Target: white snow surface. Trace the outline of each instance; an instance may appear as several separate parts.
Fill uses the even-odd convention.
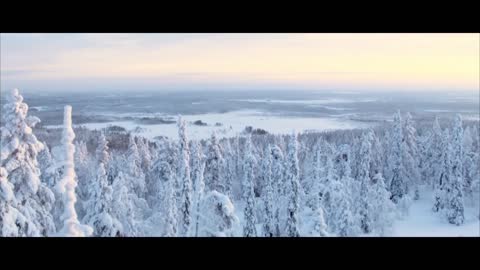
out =
[[[190,115],[183,115],[182,117],[187,123],[188,137],[198,139],[208,139],[215,130],[218,137],[232,137],[243,131],[246,126],[252,126],[254,129],[259,128],[275,134],[290,134],[293,129],[298,132],[311,131],[320,131],[346,129],[361,128],[367,127],[371,124],[366,123],[362,123],[345,119],[330,117],[292,117],[272,115],[266,115],[262,112],[251,110],[243,110],[224,113],[214,113]],[[157,136],[165,136],[174,139],[178,139],[178,129],[176,124],[154,124],[150,125],[140,124],[130,121],[115,121],[117,122],[99,123],[91,123],[76,125],[73,126],[84,126],[90,129],[101,129],[113,125],[124,127],[129,131],[134,131],[137,127],[141,128],[136,133],[149,139],[153,139]],[[198,120],[204,122],[208,126],[199,126],[191,123]],[[57,128],[60,126],[45,126],[48,128]],[[222,124],[222,126],[214,126],[217,122]]]
[[[419,200],[413,202],[409,211],[409,215],[402,220],[395,221],[393,228],[393,236],[414,237],[464,237],[468,236],[472,237],[480,237],[480,222],[478,217],[479,209],[466,204],[465,213],[465,223],[459,226],[454,225],[447,222],[446,218],[439,213],[434,213],[432,210],[433,201],[431,192],[424,192]]]

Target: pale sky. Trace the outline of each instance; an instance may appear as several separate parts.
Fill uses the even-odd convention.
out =
[[[1,33],[1,90],[16,88],[30,90],[114,90],[229,89],[297,89],[388,90],[479,91],[480,57],[480,34],[5,34]]]

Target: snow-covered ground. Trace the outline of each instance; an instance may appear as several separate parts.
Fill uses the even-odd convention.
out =
[[[188,136],[191,138],[200,139],[209,138],[214,130],[219,137],[232,137],[243,131],[246,126],[252,126],[254,129],[259,128],[275,134],[289,134],[294,130],[298,132],[311,131],[318,131],[361,128],[369,127],[369,123],[363,123],[335,117],[324,118],[318,117],[290,117],[274,115],[267,115],[263,112],[250,110],[243,110],[224,113],[214,113],[191,115],[184,115],[183,117],[187,123]],[[118,122],[80,124],[75,126],[84,126],[90,129],[101,129],[113,125],[117,125],[126,128],[128,132],[140,127],[140,131],[136,133],[152,140],[155,136],[166,136],[174,139],[178,139],[178,129],[176,124],[154,124],[150,125],[138,124],[132,121],[117,121]],[[194,125],[193,122],[200,120],[208,125],[202,126]],[[168,115],[161,115],[164,117],[173,117]],[[52,127],[58,128],[60,126],[45,126]],[[215,124],[220,122],[221,126]]]
[[[478,208],[470,207],[467,206],[465,210],[465,221],[463,225],[458,226],[449,224],[444,216],[438,213],[434,213],[432,210],[432,194],[428,192],[423,194],[420,200],[414,201],[410,208],[409,215],[402,220],[398,220],[394,223],[393,234],[392,236],[419,237],[447,237],[470,236],[480,237],[480,222],[478,216]]]

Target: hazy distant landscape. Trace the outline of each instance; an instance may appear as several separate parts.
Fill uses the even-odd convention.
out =
[[[214,130],[221,136],[234,136],[250,126],[255,129],[262,129],[268,132],[286,134],[295,129],[299,132],[360,128],[372,126],[379,122],[391,120],[391,116],[398,110],[411,112],[417,119],[432,121],[435,115],[448,118],[457,113],[461,113],[465,120],[479,120],[479,100],[475,93],[442,93],[433,95],[429,92],[399,92],[387,93],[383,92],[313,91],[299,90],[265,91],[246,90],[240,91],[161,91],[155,91],[56,92],[40,91],[27,91],[26,100],[30,105],[30,113],[39,117],[42,121],[40,126],[53,128],[62,124],[62,104],[71,104],[74,108],[72,117],[75,126],[81,125],[95,129],[101,129],[113,125],[118,125],[151,139],[160,136],[177,137],[176,118],[180,114],[185,117],[193,135],[197,138],[208,138]]]

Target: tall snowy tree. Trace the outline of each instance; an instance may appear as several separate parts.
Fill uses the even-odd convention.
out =
[[[225,196],[226,194],[229,198],[233,198],[233,185],[236,181],[236,154],[237,156],[236,151],[232,146],[230,142],[230,140],[226,139],[225,141],[224,156],[224,168],[223,168],[225,180],[224,183],[224,188]]]
[[[391,147],[392,161],[392,168],[391,170],[392,174],[392,178],[390,182],[391,188],[390,186],[391,198],[394,203],[398,203],[403,196],[407,194],[407,177],[405,169],[403,160],[405,157],[405,144],[403,136],[402,122],[400,112],[399,110],[394,116],[394,121],[392,134],[392,143]]]
[[[286,230],[288,236],[293,237],[298,237],[299,235],[298,225],[299,221],[298,219],[299,199],[299,173],[297,139],[297,135],[294,131],[289,140],[287,151],[286,164],[286,180],[289,187],[289,191],[287,211],[287,226]]]
[[[80,237],[89,236],[93,233],[93,229],[91,227],[84,225],[79,222],[75,208],[75,204],[77,200],[75,190],[77,183],[74,162],[74,157],[75,147],[73,143],[75,136],[72,126],[72,121],[71,117],[72,111],[72,107],[67,105],[64,109],[64,123],[62,136],[63,158],[64,169],[62,178],[57,185],[57,189],[62,196],[60,199],[63,200],[63,206],[64,212],[60,219],[63,221],[63,228],[58,231],[58,236],[71,237]]]
[[[41,121],[36,117],[28,116],[28,105],[23,102],[23,98],[19,93],[17,89],[13,89],[6,97],[6,102],[3,107],[2,118],[4,125],[1,129],[0,148],[0,167],[3,167],[8,175],[8,180],[14,187],[18,210],[25,216],[26,222],[24,223],[28,228],[20,228],[19,231],[25,231],[27,236],[45,236],[51,233],[55,232],[55,226],[50,211],[55,199],[52,191],[40,179],[40,171],[37,159],[37,154],[44,148],[43,144],[38,141],[32,130],[36,124]]]
[[[165,227],[165,236],[169,237],[178,236],[178,226],[177,207],[175,189],[175,182],[174,184],[175,179],[173,173],[170,168],[170,165],[166,162],[162,162],[160,167],[161,167],[162,178],[165,180],[165,185],[166,185],[164,197],[164,201],[163,208],[164,206],[165,223],[164,221]]]
[[[201,144],[196,141],[192,142],[192,178],[194,186],[193,204],[192,202],[193,208],[192,214],[193,218],[190,227],[189,236],[198,236],[198,231],[200,212],[200,204],[203,198],[203,196],[205,185],[203,178],[205,166],[204,158],[205,158],[202,152]]]
[[[123,172],[119,172],[113,182],[112,191],[113,191],[112,198],[112,216],[118,220],[122,225],[123,232],[124,236],[139,236],[139,228],[138,230],[141,215],[137,206],[136,201],[140,199],[135,194],[131,189],[131,185],[127,182],[127,178],[124,176]]]
[[[275,228],[274,211],[275,211],[273,203],[274,203],[274,181],[272,171],[272,157],[270,144],[266,147],[266,151],[263,162],[264,162],[264,178],[266,182],[265,184],[265,188],[263,191],[264,213],[263,232],[263,236],[268,237],[273,237],[275,234]]]
[[[436,116],[432,128],[432,133],[429,139],[426,162],[426,170],[427,168],[426,176],[430,184],[434,190],[439,188],[441,179],[442,171],[445,165],[444,162],[444,153],[446,145],[445,139],[440,126],[439,121]]]
[[[271,147],[272,163],[272,174],[273,180],[272,184],[274,191],[274,220],[274,236],[278,237],[283,235],[283,214],[287,207],[283,207],[284,203],[284,191],[285,175],[284,156],[282,150],[277,145]]]
[[[187,137],[186,132],[185,121],[179,116],[178,123],[179,147],[179,173],[180,171],[179,179],[181,186],[180,210],[179,231],[180,235],[187,235],[190,226],[191,220],[192,189],[192,184],[190,176],[190,151]]]
[[[371,187],[370,170],[371,154],[371,150],[373,138],[373,131],[370,130],[363,134],[361,143],[360,152],[360,156],[362,157],[358,171],[358,179],[360,183],[359,201],[356,206],[360,215],[360,222],[361,228],[364,233],[370,233],[372,230],[372,214],[373,213],[369,212],[371,202],[367,196],[369,191]]]
[[[420,162],[419,163],[419,159],[418,140],[416,134],[416,130],[414,126],[413,118],[409,112],[406,113],[404,128],[405,153],[409,154],[403,159],[404,163],[407,170],[409,182],[411,183],[407,183],[412,187],[414,194],[413,198],[416,200],[419,199],[420,194],[419,193],[420,175],[418,166]]]
[[[395,206],[390,199],[390,193],[386,189],[383,177],[380,173],[378,173],[372,177],[372,184],[369,189],[367,195],[369,202],[367,211],[370,215],[370,227],[372,231],[376,232],[379,236],[385,236],[392,232],[391,231],[393,224],[395,216]]]
[[[143,197],[146,191],[145,176],[141,168],[141,161],[137,146],[134,138],[131,134],[129,137],[129,142],[128,149],[126,153],[126,158],[125,162],[124,167],[126,171],[126,177],[129,178],[127,181],[131,181],[133,185],[133,190],[139,197]]]
[[[94,236],[105,236],[109,237],[118,236],[122,236],[123,230],[120,222],[116,218],[111,215],[112,211],[112,188],[108,183],[107,175],[104,164],[101,161],[98,166],[96,179],[91,189],[92,189],[89,200],[86,203],[86,214],[82,221],[91,226],[94,230]]]
[[[223,174],[223,170],[222,170],[224,162],[220,147],[216,134],[212,133],[208,150],[207,155],[205,173],[204,180],[205,178],[206,187],[210,190],[216,190],[221,193],[225,192],[224,191]]]
[[[256,225],[256,219],[255,212],[256,206],[254,190],[254,186],[255,168],[256,160],[252,152],[252,147],[251,136],[247,135],[245,146],[244,159],[244,170],[243,193],[243,199],[245,203],[244,213],[244,217],[243,236],[248,237],[253,237],[257,236]]]
[[[451,224],[460,225],[464,223],[464,214],[463,179],[463,131],[461,115],[457,114],[455,118],[452,139],[452,176],[449,180],[446,191],[446,212],[448,220]]]
[[[108,143],[105,136],[103,132],[101,132],[99,137],[98,140],[98,145],[96,150],[96,154],[97,162],[105,164],[103,165],[106,166],[107,166],[110,160],[110,155],[108,151],[109,150]]]

